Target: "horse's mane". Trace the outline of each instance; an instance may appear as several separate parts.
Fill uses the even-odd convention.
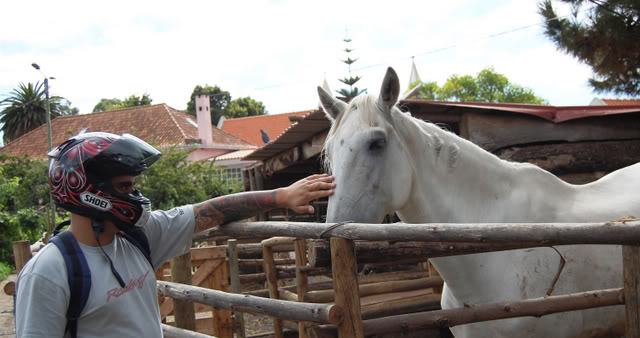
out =
[[[427,142],[437,156],[446,149],[448,156],[449,167],[454,168],[460,151],[459,145],[468,150],[473,149],[477,151],[486,153],[490,158],[494,158],[515,168],[534,167],[538,169],[536,166],[528,163],[518,163],[506,161],[501,159],[494,154],[486,151],[477,145],[465,139],[458,136],[450,130],[442,125],[427,121],[411,116],[410,112],[403,112],[396,106],[394,107],[395,113],[403,120],[414,125],[424,136],[428,140]],[[358,116],[363,127],[375,127],[380,123],[382,116],[391,116],[379,107],[377,101],[377,97],[372,95],[359,95],[352,100],[341,114],[336,118],[329,131],[321,155],[324,169],[331,174],[330,151],[333,143],[348,114],[358,109]],[[394,124],[393,120],[387,121]]]

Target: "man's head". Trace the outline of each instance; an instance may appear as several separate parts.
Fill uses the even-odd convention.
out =
[[[134,136],[127,134],[121,136],[107,133],[96,132],[82,134],[71,138],[49,152],[50,161],[49,168],[49,182],[52,196],[58,206],[73,213],[103,221],[110,220],[119,228],[126,231],[142,226],[146,223],[150,209],[150,201],[134,188],[135,178],[160,158],[161,153],[150,145]]]

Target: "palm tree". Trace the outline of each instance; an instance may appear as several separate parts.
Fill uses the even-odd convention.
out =
[[[31,83],[26,84],[22,83],[17,88],[13,90],[9,97],[0,102],[0,107],[4,108],[0,113],[0,123],[2,124],[3,140],[5,144],[38,127],[46,123],[46,95],[43,83],[36,82],[35,85]],[[58,96],[54,96],[49,99],[50,105],[51,119],[61,115],[61,105],[60,103],[63,98]]]

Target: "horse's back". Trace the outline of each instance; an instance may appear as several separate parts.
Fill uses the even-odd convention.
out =
[[[629,216],[636,216],[640,217],[640,187],[640,162],[636,164],[619,169],[593,182],[575,187],[578,192],[578,197],[573,201],[576,219],[566,220],[571,222],[576,221],[593,222],[610,221]]]

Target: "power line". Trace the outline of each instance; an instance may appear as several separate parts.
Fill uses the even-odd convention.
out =
[[[412,56],[396,58],[396,60],[401,59],[401,60],[428,55],[434,54],[448,50],[480,42],[486,40],[531,28],[544,25],[546,21],[539,23],[526,25],[491,34],[484,37],[471,40],[461,43],[433,49],[421,53],[413,54]],[[598,7],[594,5],[594,6],[583,9],[572,14],[565,15],[551,20],[561,20],[578,14],[583,12],[590,11]],[[355,69],[352,71],[360,71],[383,66],[388,65],[388,61],[383,63],[379,63],[367,65]],[[277,88],[290,85],[294,85],[296,83],[289,83],[285,84],[279,84],[269,85],[252,89],[257,91],[261,90]]]

